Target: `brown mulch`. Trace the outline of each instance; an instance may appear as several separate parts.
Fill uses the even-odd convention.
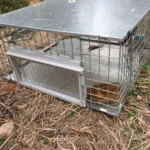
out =
[[[49,149],[54,150],[100,150],[125,150],[129,149],[138,150],[148,150],[149,146],[150,132],[150,106],[148,102],[148,92],[145,92],[144,97],[142,94],[142,100],[138,100],[135,96],[130,96],[128,101],[119,117],[111,117],[103,113],[99,112],[86,108],[82,108],[76,105],[68,103],[50,96],[43,94],[38,91],[36,91],[20,86],[15,83],[9,82],[3,79],[0,79],[0,86],[1,90],[0,95],[0,122],[2,123],[8,120],[12,120],[15,125],[15,129],[11,138],[8,142],[3,148],[3,150],[13,149],[14,150],[26,149],[41,150],[45,150]],[[144,77],[139,80],[145,79]]]

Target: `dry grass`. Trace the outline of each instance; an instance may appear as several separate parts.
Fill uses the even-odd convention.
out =
[[[28,4],[31,5],[44,1],[45,0],[26,0],[30,3]]]
[[[45,150],[49,149],[56,150],[114,150],[149,150],[150,148],[149,142],[150,136],[150,112],[149,89],[149,84],[150,80],[148,70],[146,73],[142,73],[136,85],[136,90],[134,89],[132,93],[129,97],[127,102],[121,114],[118,118],[114,118],[106,115],[100,112],[97,112],[87,108],[82,108],[78,106],[62,101],[50,96],[43,94],[38,91],[34,91],[32,90],[7,81],[3,79],[0,80],[0,89],[8,89],[10,90],[1,90],[0,97],[0,122],[2,123],[7,120],[11,120],[15,123],[15,128],[14,132],[12,136],[2,149],[5,150],[11,149],[15,150],[26,149],[41,150]],[[12,85],[15,84],[11,90],[10,88],[10,84],[12,88]]]

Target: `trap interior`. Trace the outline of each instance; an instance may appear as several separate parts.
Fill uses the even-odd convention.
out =
[[[123,70],[127,72],[127,65],[129,65],[125,57],[127,57],[127,54],[123,54],[120,49],[120,45],[116,43],[115,44],[111,44],[111,50],[110,47],[110,43],[103,43],[99,44],[99,41],[90,41],[87,39],[80,39],[77,37],[71,39],[66,39],[58,42],[55,44],[51,44],[54,46],[50,46],[46,45],[47,48],[42,49],[43,52],[45,56],[59,57],[58,55],[68,56],[70,60],[74,60],[80,63],[85,72],[85,75],[86,85],[93,86],[95,81],[101,81],[106,83],[119,82],[126,80],[126,77],[124,73],[123,75]],[[32,51],[36,51],[36,49],[32,48],[27,48],[23,50],[28,52]],[[97,47],[91,50],[90,51],[90,46],[95,46]],[[137,59],[132,63],[138,65]],[[86,79],[90,78],[94,80],[93,81],[89,81]],[[69,64],[70,63],[66,64],[69,65]]]
[[[127,32],[133,30],[139,22],[150,9],[150,0],[109,0],[79,0],[72,1],[68,0],[48,0],[34,5],[9,13],[0,16],[0,24],[5,25],[17,27],[21,27],[30,29],[34,29],[64,33],[77,34],[81,35],[96,36],[118,39],[122,40],[126,36]]]
[[[48,55],[52,55],[57,56],[57,50],[59,54],[69,56],[70,59],[74,59],[77,61],[81,62],[83,69],[84,67],[85,74],[85,78],[90,78],[94,80],[111,83],[112,82],[120,82],[126,77],[120,75],[120,80],[117,74],[121,74],[121,69],[125,68],[124,67],[123,64],[125,61],[123,54],[121,54],[120,50],[120,46],[116,44],[112,45],[111,46],[111,51],[109,48],[109,43],[105,43],[99,44],[98,41],[88,43],[90,42],[87,40],[81,40],[77,38],[72,38],[72,42],[70,42],[70,39],[58,42],[58,44],[48,49],[45,53]],[[96,46],[98,47],[92,50],[89,50],[89,46]],[[86,80],[88,83],[85,84],[89,85],[93,86],[94,82],[89,82]],[[108,78],[109,75],[109,80]]]

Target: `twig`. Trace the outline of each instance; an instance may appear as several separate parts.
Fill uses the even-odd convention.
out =
[[[19,145],[19,143],[17,143],[13,145],[9,150],[11,150],[15,148],[15,147]]]
[[[118,145],[119,143],[119,141],[115,134],[111,131],[110,130],[110,129],[105,126],[102,122],[103,121],[99,121],[100,124],[103,125],[104,128],[108,131],[109,131],[109,132],[116,141]]]
[[[72,144],[73,150],[76,150],[75,146],[71,141],[70,143]]]
[[[15,117],[11,109],[4,104],[0,102],[0,105],[7,109],[8,111],[12,113],[13,117],[15,118]]]
[[[5,140],[5,141],[0,147],[1,150],[7,142],[8,142],[11,137],[12,137],[13,133]]]
[[[142,150],[148,150],[146,149],[150,148],[150,142],[149,144]]]
[[[133,130],[129,141],[128,148],[129,150],[130,146],[132,140],[133,134]]]
[[[63,115],[69,110],[76,105],[74,104],[73,104],[63,112],[61,113],[61,117]]]
[[[133,150],[139,148],[139,147],[148,142],[149,142],[149,138],[147,141],[145,141],[139,145],[132,148],[130,149]]]

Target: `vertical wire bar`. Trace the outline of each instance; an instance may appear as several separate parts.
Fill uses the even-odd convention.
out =
[[[130,63],[130,65],[129,63],[130,67],[130,82],[129,86],[131,87],[132,80],[133,66],[132,67],[133,61],[133,50],[132,39],[132,35],[130,35],[131,40],[130,38],[129,41],[130,39],[130,46],[129,44],[130,49],[129,47],[130,53],[130,57],[129,55]]]
[[[25,74],[24,69],[23,62],[20,62],[25,60],[23,60],[19,58],[18,57],[20,69],[20,75],[22,80],[25,81],[25,77],[24,76]]]
[[[40,86],[43,86],[43,80],[44,80],[42,72],[43,71],[39,71],[38,72],[39,68],[41,69],[39,70],[41,70],[42,67],[43,68],[41,63],[36,63],[36,71],[37,69],[38,73],[37,77],[38,75],[40,82]],[[38,66],[37,67],[37,65],[38,65]]]
[[[121,86],[119,93],[119,101],[120,99],[119,103],[122,103],[123,101],[126,97],[127,93],[127,89],[126,89],[129,84],[128,80],[129,76],[129,71],[128,64],[129,66],[128,61],[128,47],[130,47],[125,44],[127,44],[125,40],[122,44],[122,46],[120,50],[121,50],[122,59],[121,62],[122,60],[121,65],[121,75],[124,77],[120,77],[124,79],[121,79],[121,83],[122,81]]]
[[[49,46],[50,46],[51,43],[50,40],[49,32],[47,32],[46,31],[48,40]],[[50,54],[51,56],[52,54],[51,47],[50,49],[49,47]]]
[[[121,56],[121,50],[122,50],[121,42],[119,42],[119,57],[118,60],[120,61],[118,62],[118,83],[119,83],[119,87],[118,87],[116,92],[117,92],[117,95],[120,91],[119,90],[120,85],[123,85],[121,80],[120,80],[120,76],[122,76],[121,70],[120,70],[121,64],[122,64],[122,67],[123,67],[123,62],[121,63],[121,58],[123,57],[123,55]],[[125,78],[123,74],[123,78]],[[117,102],[118,102],[118,99],[117,99]],[[121,100],[120,97],[119,98]],[[124,67],[123,70],[124,70]],[[121,78],[122,78],[122,77]]]
[[[51,75],[52,69],[53,68],[49,65],[47,65],[48,69],[47,70],[48,72],[47,73]],[[47,88],[50,89],[52,89],[50,82],[52,80],[50,79],[47,84]],[[50,77],[51,79],[51,76]]]
[[[13,27],[9,35],[10,36],[10,40],[9,43],[11,43],[11,46],[15,47],[14,37],[15,36],[11,34],[15,31],[15,27]]]
[[[101,48],[101,44],[100,37],[98,37],[99,43],[98,58],[99,62],[99,82],[101,78],[100,71],[101,73],[101,68],[100,70],[101,66],[101,57],[100,59],[101,51],[100,53],[101,49],[100,46]]]
[[[38,66],[39,69],[37,70],[38,72],[38,77],[40,77],[40,83],[42,87],[46,87],[45,82],[44,84],[45,79],[47,81],[46,73],[44,68],[45,66],[45,65],[40,63],[36,63],[36,67],[38,64],[39,68]],[[38,70],[40,69],[40,74]]]
[[[141,51],[143,56],[145,49],[144,51],[143,45],[140,44],[143,44],[143,41],[146,40],[142,38],[145,36],[144,33],[145,35],[144,31],[145,33],[144,28],[144,24],[142,28],[141,26],[141,36],[140,41],[136,41],[139,42],[140,46],[139,48],[138,46],[135,52],[136,58],[135,56],[136,60],[136,64],[135,68],[136,66],[135,70],[139,69],[139,66],[138,68],[140,61],[140,52],[141,54]],[[135,73],[138,74],[138,72]]]
[[[80,52],[80,56],[81,66],[82,68],[84,63],[83,62],[83,57],[82,53],[83,55],[82,47],[82,43],[81,36],[79,40]]]
[[[109,91],[110,87],[109,88],[110,84],[109,86],[110,82],[110,56],[111,44],[109,39],[109,46],[108,59],[108,80],[107,93],[107,108],[108,110],[108,106],[109,102],[108,104],[109,100],[110,90]]]
[[[119,56],[118,60],[119,58],[118,67],[118,82],[120,82],[120,65],[121,67],[120,61],[121,57],[124,57],[122,56],[121,55],[121,43],[119,43]],[[122,74],[121,75],[122,77]]]
[[[32,67],[35,78],[34,81],[35,79],[35,84],[41,86],[40,83],[39,81],[38,83],[39,77],[39,72],[42,72],[40,71],[39,71],[39,67],[40,68],[38,63],[36,62],[29,62],[32,64],[30,64]],[[38,67],[37,66],[38,64]]]
[[[49,88],[49,84],[50,73],[49,69],[50,71],[50,66],[49,65],[45,65],[45,71],[46,75],[45,73],[46,77],[47,80],[45,81],[47,82],[46,86],[47,90]],[[49,76],[47,76],[48,74]]]
[[[72,59],[74,59],[74,55],[73,46],[72,35],[71,37],[71,47],[72,55]]]
[[[92,78],[91,71],[92,71],[91,68],[91,51],[89,49],[89,65],[90,75],[90,79]],[[90,48],[91,41],[90,40],[90,36],[89,38],[89,46]],[[91,87],[90,90],[90,94],[93,94],[92,91]],[[90,87],[92,85],[92,81],[90,80]],[[91,108],[92,106],[92,100],[91,102]]]
[[[40,86],[43,87],[44,87],[43,80],[43,67],[41,63],[39,63],[35,62],[35,65],[37,69],[36,68],[37,73],[37,77],[39,77],[35,80],[40,80]]]
[[[65,43],[65,39],[63,39],[63,45],[64,51],[64,55],[66,55]]]
[[[82,44],[81,37],[79,37],[79,46],[80,50],[79,53],[81,65],[81,67],[84,67],[83,57],[82,52]],[[81,89],[82,87],[82,96],[85,101],[86,98],[86,94],[87,94],[85,85],[82,85]],[[84,78],[84,82],[85,84],[85,80]],[[85,72],[84,71],[84,73],[85,73]]]
[[[22,64],[21,68],[22,66],[22,73],[23,71],[22,78],[23,79],[27,82],[29,83],[27,71],[25,71],[25,67],[28,66],[29,62],[26,61],[28,60],[22,59],[23,61],[24,62],[20,64]]]
[[[128,70],[127,72],[128,67],[126,54],[127,52],[126,48],[126,44],[124,41],[122,44],[121,42],[120,53],[121,57],[120,60],[121,58],[121,63],[120,68],[121,66],[120,71],[120,77],[121,75],[120,81],[122,84],[123,85],[125,81],[126,83],[126,81],[128,74]],[[123,80],[122,78],[123,75]]]
[[[90,76],[90,80],[91,78],[91,70],[92,72],[91,67],[91,51],[89,51],[89,64]],[[89,48],[90,46],[90,42],[91,44],[90,38],[89,36]]]
[[[33,49],[31,43],[29,36],[31,34],[27,35],[29,43],[30,50],[32,51]]]
[[[30,61],[26,59],[21,59],[25,61],[25,64],[23,65],[23,69],[26,75],[26,78],[28,83],[32,83],[32,80],[31,82],[30,76],[32,76],[31,73],[30,64],[31,62]]]
[[[17,33],[12,36],[14,36],[13,40],[14,38],[14,41],[15,47],[16,45],[19,46],[18,37],[19,39],[19,33],[15,32]],[[15,29],[17,30],[19,29]],[[20,31],[18,31],[18,32],[19,32]]]
[[[41,86],[44,86],[43,81],[44,80],[43,76],[42,72],[43,74],[43,67],[41,63],[39,63],[35,62],[34,65],[34,67],[36,71],[36,75],[37,79],[35,79],[39,81],[36,81],[40,83],[37,83]]]
[[[8,27],[8,36],[11,31],[11,27]]]
[[[129,82],[127,82],[129,86],[130,71],[129,60],[128,50],[129,52],[129,44],[128,46],[126,41],[123,45],[125,46],[123,46],[122,55],[124,55],[124,61],[122,58],[123,65],[126,70],[126,80]],[[124,73],[125,73],[125,72],[124,71]]]
[[[26,72],[27,79],[29,83],[31,83],[34,84],[34,77],[36,76],[36,73],[34,73],[34,67],[32,66],[32,63],[35,63],[31,61],[26,59],[22,59],[26,61],[25,65],[23,67],[24,68],[24,72]],[[25,69],[25,68],[27,68]],[[25,71],[26,70],[26,71]]]
[[[55,43],[59,42],[56,40],[57,38],[56,34],[54,32],[54,37]],[[59,52],[57,47],[57,43],[55,47],[56,47],[57,56],[59,56]]]
[[[128,61],[127,63],[128,59],[128,55],[127,54],[129,47],[130,46],[126,47],[126,44],[128,43],[124,42],[123,41],[122,54],[122,58],[123,56],[122,63],[122,67],[120,68],[123,68],[123,84],[125,84],[125,89],[129,84],[129,71],[130,71],[128,67]]]
[[[10,57],[10,60],[12,64],[14,71],[14,77],[16,78],[14,78],[17,83],[19,83],[22,79],[20,72],[20,65],[17,58],[13,57]]]
[[[34,48],[35,47],[36,50],[38,46],[37,44],[35,31],[31,32],[33,33],[33,39],[35,44]]]
[[[42,45],[40,45],[43,49],[44,46],[44,42],[42,36],[41,31],[39,31],[41,42]]]
[[[24,36],[21,37],[24,47],[23,49],[25,50],[26,49],[26,45],[24,40],[23,37]]]
[[[6,36],[8,46],[10,46],[9,39],[8,41],[8,36],[5,28],[4,27],[5,38]]]
[[[13,80],[13,78],[15,82],[16,81],[17,83],[17,79],[15,74],[14,69],[11,63],[11,57],[9,57],[9,62],[11,67],[12,73],[11,72],[6,75],[10,75],[10,80]],[[12,75],[12,76],[11,77],[11,75]]]
[[[47,69],[45,69],[46,65],[47,64],[41,64],[42,72],[41,70],[42,74],[42,79],[43,85],[46,89],[47,87],[48,81],[48,77],[46,76],[47,74]],[[43,82],[46,81],[46,83]]]
[[[142,48],[142,44],[141,46],[142,42],[142,38],[143,34],[142,36],[143,32],[143,26],[142,28],[141,24],[136,32],[139,32],[136,34],[135,32],[135,35],[138,35],[138,39],[135,38],[134,41],[134,46],[133,44],[134,50],[134,54],[132,55],[134,55],[133,59],[134,57],[133,63],[133,67],[134,67],[133,71],[134,77],[136,76],[138,72],[135,70],[139,69],[137,67],[139,66],[135,64],[137,64],[137,57],[139,56],[136,56],[140,53],[138,52],[142,52],[143,54],[144,50],[140,48]]]
[[[139,30],[139,32],[137,35],[135,32],[133,36],[134,37],[132,41],[132,46],[133,44],[132,48],[133,46],[132,50],[133,48],[133,53],[132,56],[133,54],[132,61],[133,61],[132,64],[133,69],[132,72],[134,76],[135,77],[137,73],[137,55],[139,54],[137,54],[139,50],[141,42],[142,34],[142,30]],[[135,38],[135,36],[137,36],[138,35],[138,39]]]
[[[42,87],[46,88],[46,84],[45,81],[47,81],[46,73],[45,68],[45,64],[38,63],[38,65],[40,65],[41,78],[42,80],[41,81]]]
[[[35,62],[33,62],[29,60],[27,60],[28,62],[27,67],[27,71],[29,68],[29,72],[27,73],[29,73],[30,81],[32,84],[36,84],[35,78],[37,74],[36,74],[33,66]]]

